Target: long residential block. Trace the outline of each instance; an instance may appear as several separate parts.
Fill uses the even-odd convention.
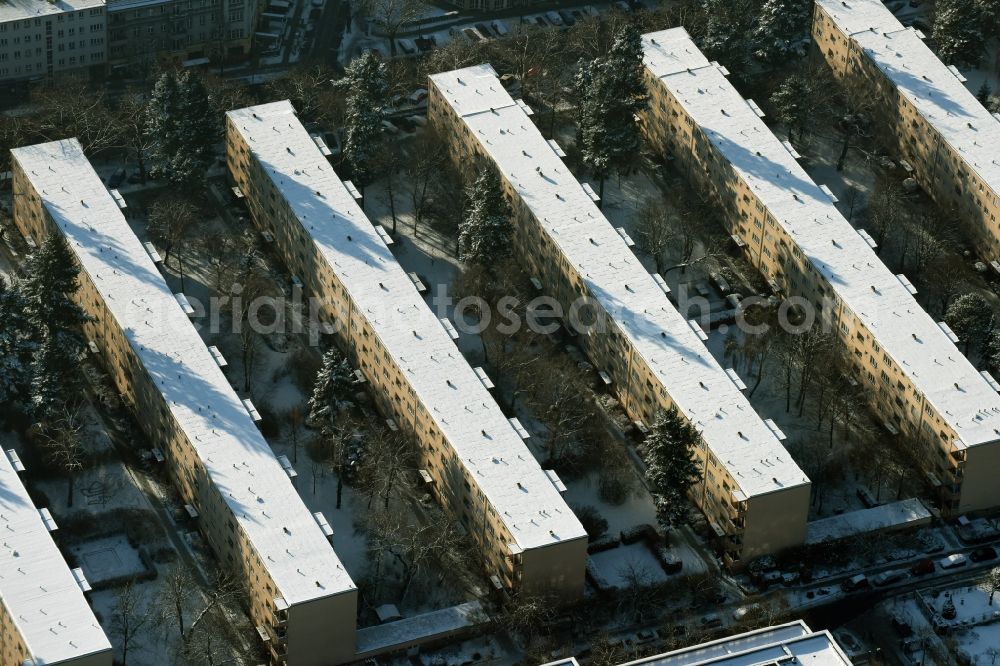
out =
[[[0,5],[0,80],[32,79],[75,70],[83,71],[92,68],[102,71],[107,59],[106,36],[106,0],[68,0],[57,2],[45,0],[4,0]]]
[[[920,456],[929,482],[938,488],[943,508],[949,513],[960,513],[1000,505],[1000,485],[995,483],[994,472],[1000,462],[1000,397],[993,377],[977,371],[954,345],[956,338],[944,323],[936,323],[912,298],[916,291],[905,276],[891,274],[873,250],[874,240],[862,230],[855,230],[836,208],[831,191],[815,184],[798,164],[792,146],[779,140],[764,123],[758,106],[743,98],[729,82],[723,67],[706,59],[682,27],[643,36],[650,109],[642,115],[645,132],[655,149],[675,160],[676,167],[716,200],[725,213],[724,220],[750,260],[777,290],[806,299],[820,318],[839,336],[871,401],[891,431],[906,431],[926,448]]]
[[[17,473],[24,469],[14,450],[0,452],[0,581],[0,666],[58,665],[63,666],[111,666],[113,659],[112,647],[84,596],[84,591],[90,589],[81,569],[70,569],[49,533],[58,528],[48,510],[35,507]]]
[[[876,101],[877,121],[887,141],[912,165],[916,179],[944,210],[963,219],[976,238],[975,252],[993,263],[994,269],[1000,271],[1000,124],[1000,115],[990,113],[964,85],[965,79],[955,67],[944,64],[925,43],[919,30],[904,27],[880,0],[816,0],[813,12],[812,34],[814,43],[837,77],[863,89]]]
[[[388,235],[370,223],[348,189],[328,163],[320,145],[305,131],[288,101],[231,111],[227,115],[227,161],[231,177],[247,198],[254,223],[274,238],[274,245],[314,299],[322,319],[335,328],[339,345],[370,384],[383,413],[418,441],[421,463],[439,502],[461,522],[480,548],[487,571],[499,586],[532,594],[549,594],[572,600],[583,595],[587,541],[585,530],[561,496],[562,485],[553,472],[541,469],[522,439],[521,426],[504,415],[487,389],[488,378],[470,366],[453,342],[453,325],[432,313],[411,278],[396,261],[386,243]]]
[[[738,666],[782,664],[809,664],[813,666],[851,666],[853,663],[828,630],[813,631],[802,619],[784,624],[767,627],[684,648],[670,652],[629,662],[621,666]]]
[[[123,200],[106,189],[74,139],[13,149],[14,219],[20,231],[39,245],[48,233],[64,234],[81,268],[77,301],[93,319],[84,329],[126,402],[132,405],[151,445],[161,449],[177,488],[192,517],[226,569],[240,575],[249,588],[251,618],[269,649],[272,665],[315,666],[351,661],[354,656],[357,589],[328,542],[326,519],[307,510],[286,472],[256,427],[249,408],[233,391],[213,351],[206,347],[151,258],[122,215]]]
[[[528,106],[508,94],[488,64],[430,76],[428,119],[450,143],[451,153],[462,169],[496,168],[514,212],[515,254],[539,283],[561,304],[568,322],[576,312],[580,325],[579,342],[631,417],[644,426],[652,423],[658,411],[673,406],[702,433],[697,456],[703,475],[690,496],[715,531],[728,563],[737,566],[752,558],[799,544],[804,540],[811,484],[779,441],[783,436],[773,422],[762,420],[741,392],[742,384],[734,371],[723,369],[706,349],[699,325],[685,320],[668,300],[666,283],[646,270],[624,240],[628,236],[612,227],[596,205],[593,190],[580,184],[563,162],[558,146],[545,139],[530,120]]]
[[[136,66],[152,67],[159,58],[188,66],[193,66],[242,60],[248,57],[260,13],[262,3],[256,0],[107,0],[108,28],[108,64],[114,69]],[[282,16],[271,14],[272,19]]]

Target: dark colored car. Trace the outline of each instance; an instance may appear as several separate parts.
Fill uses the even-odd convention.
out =
[[[926,575],[935,571],[935,565],[933,560],[929,559],[924,559],[917,562],[911,566],[910,570],[913,575],[916,576]]]
[[[107,183],[110,188],[116,188],[120,186],[126,179],[126,173],[125,169],[117,169],[108,179]]]
[[[996,559],[998,555],[996,550],[992,547],[988,546],[984,546],[975,549],[970,552],[969,559],[973,562],[981,562]]]

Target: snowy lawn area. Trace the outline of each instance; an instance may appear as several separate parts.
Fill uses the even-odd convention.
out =
[[[611,585],[620,589],[628,588],[634,585],[647,586],[666,582],[669,577],[645,543],[639,542],[628,545],[621,545],[616,548],[592,554],[588,557],[601,575],[601,577]]]
[[[564,480],[567,490],[563,498],[573,507],[593,506],[608,523],[608,535],[614,535],[642,524],[656,525],[656,514],[651,495],[639,482],[623,503],[618,505],[610,503],[602,499],[598,487],[598,471],[579,478]]]
[[[950,638],[954,640],[958,651],[967,659],[968,663],[976,665],[995,664],[1000,656],[1000,623],[994,623],[987,625],[980,625],[970,629],[965,629],[952,632]]]

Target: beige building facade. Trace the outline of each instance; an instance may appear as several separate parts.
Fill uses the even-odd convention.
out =
[[[126,403],[131,405],[152,446],[161,450],[172,479],[191,516],[225,568],[242,577],[249,590],[249,613],[275,666],[320,666],[353,661],[358,591],[331,547],[321,514],[312,514],[303,504],[285,471],[259,432],[251,416],[251,406],[236,396],[212,351],[207,348],[164,281],[150,255],[130,229],[117,202],[90,165],[75,139],[13,149],[14,220],[20,232],[39,246],[49,233],[64,233],[81,267],[77,301],[92,318],[84,330]]]
[[[883,141],[908,161],[918,182],[945,212],[962,220],[976,243],[972,250],[989,261],[1000,272],[1000,133],[1000,116],[990,113],[965,86],[966,80],[956,68],[943,64],[924,42],[924,35],[914,28],[905,28],[880,0],[853,0],[847,4],[836,0],[816,0],[813,11],[812,36],[816,51],[822,55],[837,78],[856,87],[875,100],[876,124]]]
[[[630,416],[643,429],[653,422],[658,411],[675,406],[703,435],[696,455],[703,474],[690,498],[709,521],[727,563],[737,569],[751,559],[803,543],[810,495],[810,482],[780,444],[784,436],[774,423],[760,418],[741,393],[742,383],[734,371],[721,368],[700,339],[704,334],[696,323],[686,321],[667,299],[668,288],[659,276],[650,275],[630,250],[622,232],[614,229],[597,207],[593,188],[581,186],[562,161],[559,146],[544,139],[530,119],[530,108],[506,93],[489,64],[430,76],[427,119],[449,143],[452,158],[463,171],[495,167],[515,215],[514,253],[548,296],[559,302],[569,327],[579,328],[578,342]]]
[[[322,319],[334,332],[337,344],[372,387],[377,404],[391,424],[416,439],[422,471],[434,496],[463,526],[479,548],[483,566],[496,585],[517,593],[554,595],[564,600],[578,599],[584,591],[587,533],[561,497],[561,484],[553,472],[542,470],[524,443],[521,425],[505,417],[489,392],[486,374],[473,369],[455,346],[451,324],[435,315],[421,297],[413,279],[398,265],[387,244],[388,234],[370,224],[351,192],[327,163],[321,141],[309,137],[288,101],[232,111],[226,115],[227,159],[231,179],[246,197],[254,224],[274,238],[274,247],[301,282]]]
[[[798,164],[791,144],[781,142],[764,124],[761,111],[752,101],[744,100],[728,81],[724,67],[706,60],[682,27],[643,36],[650,106],[641,119],[648,142],[718,204],[728,228],[747,256],[778,292],[798,298],[845,345],[845,355],[854,365],[855,374],[890,433],[904,432],[919,443],[926,481],[935,488],[943,511],[953,515],[1000,505],[1000,487],[989,478],[1000,453],[1000,398],[996,381],[985,372],[979,373],[955,346],[956,336],[944,324],[933,321],[912,297],[916,291],[904,275],[892,275],[874,252],[875,241],[862,230],[856,231],[839,212],[829,189],[816,185]]]

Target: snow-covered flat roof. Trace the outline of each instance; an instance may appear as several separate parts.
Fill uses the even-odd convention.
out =
[[[443,325],[420,296],[414,284],[295,115],[291,103],[283,101],[228,112],[229,119],[276,186],[369,323],[385,349],[402,370],[424,408],[522,549],[539,548],[563,541],[587,538],[582,526],[453,341]]]
[[[851,666],[852,662],[827,631],[813,632],[801,619],[787,624],[764,628],[630,662],[622,666],[698,666],[711,664],[717,666],[752,666],[768,664],[799,663],[814,666]]]
[[[959,447],[988,443],[1000,439],[1000,396],[964,356],[938,324],[921,308],[902,281],[887,269],[872,249],[836,208],[830,197],[812,181],[785,147],[715,65],[707,61],[682,27],[643,36],[647,67],[685,108],[719,153],[723,155],[830,286],[848,311],[861,320],[872,336],[960,438]]]
[[[5,451],[0,450],[0,585],[0,600],[35,661],[40,664],[56,664],[111,650],[111,645],[84,596],[80,586],[53,540],[42,518],[12,466]]]
[[[360,658],[396,649],[401,649],[419,642],[426,642],[434,639],[439,640],[464,630],[486,622],[489,618],[479,600],[472,600],[460,604],[383,624],[366,627],[358,630],[356,651]]]
[[[304,504],[241,401],[121,213],[119,207],[85,157],[76,138],[14,149],[11,154],[34,185],[49,214],[66,236],[82,268],[96,286],[145,369],[163,395],[177,424],[195,449],[214,484],[277,586],[276,594],[292,605],[356,589],[315,519]]]
[[[0,4],[0,23],[27,19],[40,18],[57,14],[101,7],[105,7],[105,0],[59,0],[52,2],[45,0],[3,0]]]
[[[488,64],[434,75],[430,77],[544,228],[585,282],[589,293],[604,308],[656,376],[680,411],[695,423],[710,450],[728,470],[746,498],[810,482],[778,440],[655,281],[536,127],[520,104],[511,98]]]
[[[916,527],[930,522],[932,515],[919,499],[911,498],[883,505],[849,512],[808,522],[805,543],[811,545],[842,539],[860,534],[886,530]]]
[[[816,4],[827,14],[831,16],[847,35],[866,30],[894,31],[903,29],[902,24],[884,4],[881,0],[815,0]]]

